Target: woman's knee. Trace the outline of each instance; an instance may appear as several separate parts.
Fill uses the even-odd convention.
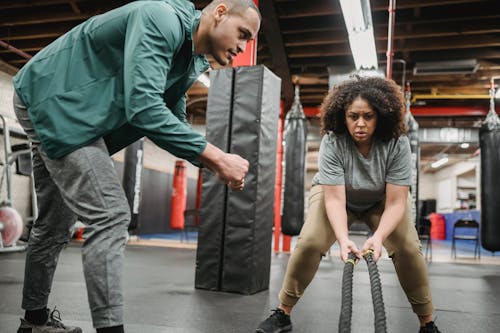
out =
[[[305,253],[314,254],[325,255],[328,250],[329,250],[330,246],[316,237],[309,237],[307,238],[299,238],[298,243],[297,241],[296,249],[299,249]]]
[[[422,255],[421,248],[421,244],[419,240],[408,239],[404,241],[396,243],[392,245],[388,249],[388,253],[391,258],[397,257],[398,258],[410,258],[416,256]]]

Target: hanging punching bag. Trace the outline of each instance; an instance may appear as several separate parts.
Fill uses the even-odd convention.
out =
[[[282,229],[282,233],[286,235],[294,236],[299,234],[304,221],[304,188],[305,168],[306,146],[307,128],[306,119],[299,98],[299,88],[297,84],[295,88],[295,99],[290,111],[287,114],[285,120],[285,130],[283,144],[284,157],[283,180],[284,185],[283,196]]]
[[[479,140],[480,140],[481,172],[481,238],[482,246],[486,249],[493,252],[500,250],[500,197],[497,192],[500,187],[500,179],[498,176],[498,170],[500,170],[500,120],[495,111],[494,98],[495,92],[493,79],[492,78],[490,92],[490,109],[488,114],[480,129]]]
[[[187,186],[186,165],[183,160],[177,160],[175,163],[175,169],[173,177],[173,187],[171,201],[170,229],[178,229],[183,230],[185,221],[184,214],[185,209],[186,211],[187,191]]]
[[[139,224],[139,210],[140,206],[142,170],[143,168],[143,147],[144,139],[142,138],[127,147],[125,151],[123,175],[122,184],[131,209],[131,221],[128,230],[132,231],[137,229]]]
[[[410,143],[412,164],[412,183],[410,188],[411,192],[412,208],[412,218],[414,223],[418,222],[420,217],[418,215],[418,183],[419,165],[420,151],[418,133],[419,126],[416,120],[412,115],[410,110],[411,98],[411,93],[409,84],[407,84],[405,96],[406,100],[406,121],[408,128],[408,138]]]

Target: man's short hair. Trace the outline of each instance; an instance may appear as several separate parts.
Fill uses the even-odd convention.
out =
[[[226,4],[228,8],[228,12],[231,14],[240,14],[244,12],[247,8],[251,8],[256,11],[259,16],[259,19],[262,20],[262,17],[260,12],[253,0],[214,0],[206,6],[202,11],[207,11],[212,9],[216,7],[217,5],[222,4]]]

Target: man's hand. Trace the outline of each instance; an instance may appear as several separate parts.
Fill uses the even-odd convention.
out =
[[[348,254],[351,252],[355,254],[357,258],[361,259],[361,255],[360,252],[353,241],[352,241],[348,239],[347,240],[343,242],[339,242],[340,250],[340,255],[343,262],[345,262],[348,258]]]
[[[242,191],[245,185],[245,180],[244,178],[239,181],[231,181],[227,183],[228,186],[231,190],[236,191]]]
[[[248,171],[249,166],[249,162],[245,159],[238,155],[225,153],[223,151],[207,142],[207,146],[199,158],[200,162],[206,167],[216,174],[220,179],[234,190],[242,190],[244,186],[244,178]]]
[[[249,162],[238,155],[234,154],[229,154],[225,153],[221,159],[216,165],[215,171],[218,176],[222,181],[226,183],[230,183],[232,187],[239,188],[244,182],[244,178],[248,171],[249,166]]]
[[[362,248],[362,251],[363,255],[366,251],[371,250],[375,251],[373,256],[375,261],[379,261],[377,260],[379,259],[381,254],[383,240],[377,235],[375,233],[374,235],[366,240]]]

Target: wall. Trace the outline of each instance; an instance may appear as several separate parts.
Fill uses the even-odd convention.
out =
[[[424,173],[420,172],[419,175],[419,185],[418,189],[419,193],[419,200],[436,199],[437,197],[437,192],[434,174],[430,173]]]
[[[144,167],[150,169],[170,174],[174,174],[175,162],[180,159],[171,154],[155,145],[151,140],[145,138],[144,145]],[[198,179],[198,168],[186,161],[186,174],[189,179]],[[124,154],[125,150],[121,150],[112,156],[114,160],[119,162],[123,162],[124,158]]]
[[[478,158],[474,158],[466,161],[451,165],[440,170],[434,174],[434,183],[437,188],[437,208],[438,212],[451,212],[456,209],[457,193],[457,176],[467,173],[474,169],[476,174],[475,181],[477,189],[477,209],[480,209],[480,162]]]
[[[12,103],[12,98],[14,90],[12,83],[12,76],[0,71],[0,113],[5,119],[11,131],[10,143],[12,145],[26,142],[24,136],[15,133],[22,133],[14,113]],[[32,216],[31,209],[30,180],[28,176],[18,175],[15,173],[16,165],[12,165],[12,202],[13,206],[20,214],[25,223],[28,218]],[[4,173],[4,140],[3,129],[1,133],[0,150],[0,172]],[[0,202],[7,200],[6,180],[4,175],[0,194]]]
[[[0,71],[0,114],[14,118],[14,114],[12,104],[12,98],[14,90],[12,83],[12,76]]]

